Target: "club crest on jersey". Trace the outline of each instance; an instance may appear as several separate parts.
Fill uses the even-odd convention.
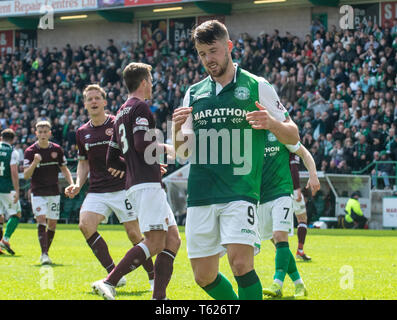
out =
[[[113,128],[108,128],[107,130],[106,128],[105,134],[109,136],[112,136],[113,134]]]
[[[58,155],[57,152],[51,152],[51,157],[54,159],[56,159]]]
[[[36,209],[36,212],[40,212],[41,210],[40,206],[39,208],[38,206]]]
[[[236,98],[240,100],[248,100],[250,96],[250,92],[248,88],[244,87],[237,87],[234,92],[235,99]]]
[[[148,126],[149,124],[148,120],[145,118],[141,117],[137,117],[136,119],[136,123],[137,125],[141,125]]]
[[[277,140],[276,136],[272,133],[270,131],[268,135],[268,140],[271,142],[273,142]]]

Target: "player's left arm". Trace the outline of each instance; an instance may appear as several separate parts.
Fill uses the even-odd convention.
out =
[[[313,158],[309,151],[299,142],[298,144],[294,146],[286,145],[286,146],[290,151],[295,153],[296,154],[302,159],[305,166],[309,173],[309,179],[306,188],[307,190],[310,186],[310,188],[314,197],[315,195],[320,188],[320,183],[318,178],[317,171],[314,159]]]
[[[73,185],[74,183],[72,175],[68,167],[67,166],[67,160],[63,152],[63,150],[60,150],[58,154],[58,161],[60,169],[67,182],[70,184],[68,185]]]
[[[13,185],[15,192],[13,203],[17,203],[19,199],[19,190],[20,192],[19,185],[18,166],[19,157],[17,152],[15,150],[12,152],[10,166],[11,173],[11,177]]]
[[[287,111],[281,102],[277,94],[272,85],[269,84],[263,77],[258,84],[259,101],[256,102],[256,106],[260,110],[247,113],[246,119],[254,129],[263,129],[271,131],[281,143],[286,144],[295,145],[299,140],[299,131],[297,126],[289,116]]]
[[[115,177],[120,176],[121,179],[124,176],[126,168],[125,162],[123,158],[121,157],[122,155],[121,150],[117,142],[117,138],[115,133],[113,133],[108,148],[106,156],[106,165],[108,169],[109,173],[111,173],[111,175]]]

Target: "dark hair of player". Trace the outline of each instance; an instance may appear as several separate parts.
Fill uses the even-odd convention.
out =
[[[133,62],[126,66],[124,70],[123,71],[123,79],[127,88],[129,93],[131,93],[137,90],[143,80],[148,80],[151,76],[151,72],[152,68],[150,65],[143,63],[137,63]]]
[[[196,27],[195,27],[191,34],[191,39],[195,45],[198,41],[198,43],[210,45],[214,43],[215,41],[220,40],[229,40],[229,35],[227,29],[224,24],[216,20],[211,20],[204,22]]]
[[[1,132],[1,136],[2,140],[6,141],[7,142],[12,142],[15,137],[15,133],[13,129],[9,128],[6,129],[5,129]]]

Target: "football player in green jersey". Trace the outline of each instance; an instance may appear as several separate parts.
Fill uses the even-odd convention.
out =
[[[231,53],[233,46],[225,26],[216,20],[211,20],[203,23],[192,31],[192,39],[200,59],[209,76],[200,82],[191,86],[186,93],[182,107],[175,110],[173,117],[173,143],[178,156],[184,158],[188,157],[191,164],[188,181],[188,189],[186,229],[187,249],[196,282],[202,288],[214,299],[262,299],[262,287],[254,268],[254,255],[260,250],[256,206],[259,202],[265,130],[254,130],[246,119],[248,112],[257,111],[252,121],[256,121],[255,117],[266,118],[266,128],[272,131],[282,143],[295,144],[300,140],[297,127],[289,118],[274,89],[267,81],[248,72],[233,64]],[[230,282],[219,270],[219,258],[226,253],[238,287],[238,296],[234,291]],[[256,101],[267,106],[269,110],[257,110]]]
[[[0,231],[0,253],[2,253],[1,249],[4,249],[13,256],[16,253],[11,249],[9,241],[19,223],[21,216],[21,208],[19,200],[19,189],[18,166],[19,159],[17,151],[13,149],[12,145],[15,138],[15,132],[10,128],[1,131],[0,154]],[[2,226],[4,222],[4,214],[8,214],[9,218],[4,235],[2,231]]]
[[[268,288],[263,289],[264,295],[274,297],[281,297],[284,279],[287,273],[295,285],[295,293],[294,297],[297,299],[306,298],[307,294],[306,288],[301,278],[296,266],[295,259],[289,248],[288,239],[288,235],[293,232],[293,203],[292,199],[293,187],[289,164],[289,156],[290,152],[295,153],[302,158],[305,165],[309,172],[309,180],[306,188],[311,188],[313,195],[319,190],[320,186],[314,161],[308,150],[299,142],[295,145],[285,145],[279,142],[271,132],[268,132],[266,136],[264,155],[265,160],[263,168],[260,204],[258,208],[259,232],[262,240],[272,240],[276,247],[275,268],[274,283]]]

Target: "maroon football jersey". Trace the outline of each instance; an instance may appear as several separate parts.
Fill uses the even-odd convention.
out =
[[[91,120],[89,121],[78,129],[76,135],[76,140],[78,148],[79,160],[88,160],[90,169],[89,182],[89,187],[88,192],[99,193],[113,192],[123,190],[125,186],[125,178],[113,177],[108,171],[106,165],[106,155],[109,143],[113,133],[113,123],[116,116],[109,115],[105,122],[99,126],[94,126]]]
[[[299,171],[300,157],[294,153],[290,153],[290,169],[293,182],[293,189],[295,190],[300,188],[299,173]]]
[[[49,142],[48,148],[40,148],[38,143],[36,142],[25,150],[24,155],[24,168],[29,167],[33,161],[35,153],[41,154],[42,160],[35,169],[31,178],[31,191],[34,196],[51,196],[60,194],[58,182],[58,175],[60,171],[60,167],[67,164],[66,158],[62,149],[59,145],[52,142]]]
[[[148,105],[143,101],[134,97],[127,100],[122,107],[118,111],[114,125],[114,130],[112,140],[109,146],[108,158],[115,159],[114,154],[119,154],[125,159],[126,167],[126,180],[125,189],[127,190],[132,186],[144,183],[161,183],[161,178],[160,167],[158,163],[148,164],[144,158],[144,152],[136,149],[134,136],[139,132],[144,132],[150,129],[155,129],[155,121],[152,113]],[[107,165],[112,167],[111,163]]]

